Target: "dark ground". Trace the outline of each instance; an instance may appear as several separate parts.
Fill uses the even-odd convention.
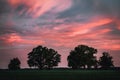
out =
[[[120,80],[120,71],[119,69],[115,70],[75,70],[65,69],[61,69],[45,70],[37,70],[24,69],[20,70],[0,70],[0,80]]]

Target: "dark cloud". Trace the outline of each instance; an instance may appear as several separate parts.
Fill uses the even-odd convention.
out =
[[[120,4],[120,0],[96,0],[96,6],[95,7],[98,13],[101,13],[109,16],[112,17],[120,18],[120,14],[119,16],[120,12],[120,8],[119,10],[120,5],[118,4]]]
[[[8,16],[5,20],[5,18],[1,18],[0,23],[0,35],[14,33],[21,33],[21,30],[18,28],[16,27],[19,25],[14,24],[14,22],[9,19],[8,20]]]
[[[62,18],[69,17],[69,18],[73,16],[80,15],[84,15],[90,17],[90,16],[101,15],[105,15],[106,16],[119,18],[120,17],[119,13],[120,15],[120,8],[119,10],[120,6],[119,3],[120,5],[120,0],[75,0],[74,3],[73,7],[72,7],[68,10],[65,11],[59,14],[61,15],[57,18]]]
[[[7,2],[7,0],[0,0],[0,15],[3,14],[7,13],[11,11],[11,8]]]
[[[61,15],[57,18],[62,18],[75,16],[80,15],[87,15],[85,16],[89,15],[93,15],[90,13],[93,13],[94,8],[94,4],[93,0],[75,0],[73,6],[74,7],[72,7],[68,10],[65,11],[59,14]]]
[[[120,35],[120,30],[117,29],[117,27],[116,23],[112,22],[114,23],[112,23],[107,27],[111,28],[111,33],[110,31],[109,35],[116,37],[120,39],[119,33]]]

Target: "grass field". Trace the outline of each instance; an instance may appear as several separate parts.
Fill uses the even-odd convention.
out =
[[[120,80],[120,71],[118,70],[19,70],[15,71],[5,70],[0,70],[0,80]]]

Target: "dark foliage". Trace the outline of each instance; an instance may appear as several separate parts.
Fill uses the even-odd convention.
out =
[[[101,57],[100,58],[99,63],[102,69],[103,68],[109,68],[114,67],[112,59],[112,55],[111,57],[108,52],[103,52],[103,56]]]
[[[78,46],[74,48],[75,49],[71,51],[67,59],[68,61],[68,66],[74,68],[72,69],[77,69],[82,67],[85,68],[86,68],[87,65],[87,68],[91,68],[92,66],[97,67],[97,61],[95,56],[93,55],[97,53],[97,49],[95,49],[91,47],[89,47],[85,45],[78,45]]]
[[[19,59],[18,58],[14,58],[11,60],[10,61],[9,65],[8,63],[8,68],[11,70],[15,70],[20,69],[20,65],[21,63]]]
[[[44,69],[45,68],[49,69],[55,66],[58,66],[59,61],[60,63],[61,56],[62,55],[58,54],[58,52],[53,49],[48,49],[47,47],[39,46],[35,48],[32,50],[33,51],[29,53],[28,56],[28,61],[27,61],[29,66],[32,67],[38,67],[40,69]]]

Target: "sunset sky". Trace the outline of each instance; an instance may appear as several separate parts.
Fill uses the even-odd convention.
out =
[[[120,66],[120,0],[0,0],[0,68],[7,68],[7,66],[11,58],[17,57],[20,59],[22,68],[28,67],[27,62],[27,55],[33,48],[39,46],[37,45],[42,45],[48,47],[48,48],[52,48],[58,51],[58,53],[62,55],[61,58],[61,62],[58,66],[63,67],[67,66],[67,61],[66,59],[69,54],[70,51],[74,49],[74,47],[80,44],[84,44],[95,48],[98,49],[97,57],[100,57],[102,52],[106,51],[110,53],[110,55],[114,57],[113,58],[115,66]]]

